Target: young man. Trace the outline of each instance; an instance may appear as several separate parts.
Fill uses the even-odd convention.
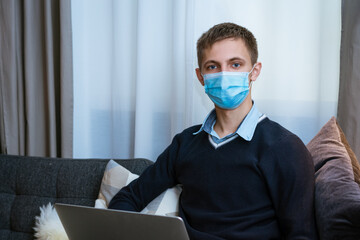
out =
[[[203,34],[197,44],[199,68],[195,69],[198,79],[215,105],[215,109],[209,114],[202,125],[190,127],[174,137],[170,146],[162,153],[154,164],[144,171],[141,176],[119,192],[109,204],[109,208],[136,211],[140,211],[154,198],[168,188],[181,184],[183,188],[179,204],[179,214],[183,219],[191,239],[316,239],[313,199],[314,185],[314,169],[311,157],[305,146],[299,138],[259,112],[251,98],[251,86],[260,74],[262,65],[257,60],[258,56],[256,38],[246,29],[233,23],[223,23],[213,27]]]

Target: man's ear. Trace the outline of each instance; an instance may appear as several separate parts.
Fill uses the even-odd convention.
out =
[[[250,75],[250,80],[252,81],[256,81],[257,78],[260,74],[262,68],[262,64],[261,62],[257,62],[251,74]]]
[[[202,75],[201,74],[201,70],[198,68],[196,68],[196,74],[198,79],[202,86],[204,86],[204,79]]]

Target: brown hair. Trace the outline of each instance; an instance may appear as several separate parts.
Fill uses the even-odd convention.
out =
[[[212,46],[216,42],[225,39],[229,38],[233,38],[237,39],[239,38],[243,40],[250,54],[251,60],[252,65],[257,62],[258,55],[257,42],[255,37],[250,31],[243,27],[233,23],[222,23],[214,26],[204,33],[202,35],[197,42],[197,50],[198,64],[200,69],[203,58],[203,51],[208,48]]]

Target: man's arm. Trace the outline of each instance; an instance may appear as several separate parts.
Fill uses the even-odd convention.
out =
[[[282,235],[286,239],[317,239],[317,234],[315,221],[314,202],[314,165],[310,154],[300,139],[293,135],[288,135],[277,144],[269,149],[265,155],[264,159],[261,159],[260,166],[264,174],[274,206]]]
[[[177,135],[175,136],[170,146],[160,155],[155,163],[147,168],[141,175],[140,177],[133,181],[127,186],[121,189],[113,198],[110,202],[108,208],[111,209],[115,209],[141,212],[151,201],[168,188],[172,187],[176,185],[175,167],[174,165],[177,157],[178,145]]]

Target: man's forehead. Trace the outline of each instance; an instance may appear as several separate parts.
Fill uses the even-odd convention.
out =
[[[229,60],[232,59],[239,58],[245,61],[251,61],[250,54],[247,48],[243,39],[239,38],[228,38],[216,42],[203,50],[203,63],[210,60],[214,61],[217,57],[218,58]]]

